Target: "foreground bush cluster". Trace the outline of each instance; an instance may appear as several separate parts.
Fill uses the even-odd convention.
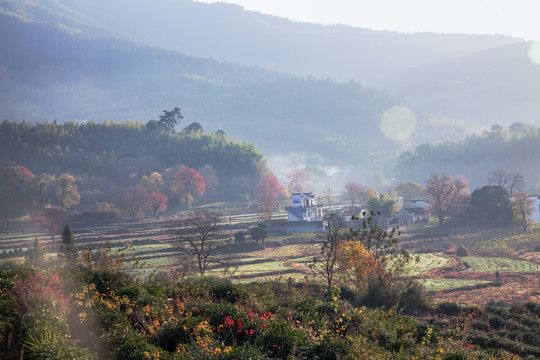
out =
[[[330,295],[325,292],[325,287],[312,282],[272,281],[247,284],[235,284],[223,279],[208,277],[172,279],[159,275],[140,281],[122,271],[84,267],[42,269],[26,265],[4,264],[0,269],[0,358],[5,359],[201,359],[497,359],[540,358],[540,304],[530,303],[510,308],[490,307],[463,308],[453,303],[443,303],[433,306],[419,319],[403,314],[398,305],[391,308],[367,308],[355,301],[351,290],[335,288]]]

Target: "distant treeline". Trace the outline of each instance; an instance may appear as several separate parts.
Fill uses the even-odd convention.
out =
[[[5,121],[0,124],[0,170],[15,165],[23,166],[35,175],[48,174],[56,176],[67,173],[74,176],[81,198],[80,206],[91,206],[100,201],[114,202],[119,203],[124,191],[139,184],[143,177],[148,177],[153,173],[164,173],[168,168],[170,172],[186,167],[199,171],[203,177],[205,173],[211,177],[213,189],[205,194],[207,200],[247,198],[252,194],[261,170],[264,166],[262,154],[251,145],[241,142],[231,140],[226,133],[220,130],[211,133],[205,132],[198,123],[191,124],[177,134],[153,130],[139,122],[116,123],[110,120],[100,124],[93,122],[82,124],[70,122],[64,124],[48,123],[35,124],[24,122],[20,123]],[[6,184],[0,184],[0,189]]]
[[[419,146],[413,151],[408,151],[400,155],[396,169],[396,178],[423,183],[429,178],[430,173],[462,174],[468,178],[472,188],[478,188],[486,184],[489,173],[497,169],[501,169],[521,173],[524,177],[526,191],[532,192],[540,178],[540,129],[531,125],[517,122],[513,124],[506,130],[496,125],[490,130],[479,135],[469,136],[462,141],[448,142],[437,144],[424,144]]]

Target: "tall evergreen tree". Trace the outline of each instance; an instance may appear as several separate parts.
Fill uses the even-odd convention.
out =
[[[62,235],[61,245],[59,250],[59,254],[67,261],[65,262],[71,263],[77,259],[78,255],[78,251],[74,241],[73,233],[69,225],[66,225],[63,230]]]

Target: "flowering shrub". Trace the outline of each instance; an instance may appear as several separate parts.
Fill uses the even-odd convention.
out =
[[[438,359],[455,358],[479,359],[492,352],[497,358],[540,357],[538,303],[529,303],[506,309],[491,306],[466,308],[447,302],[432,308],[433,317],[425,322],[403,314],[395,307],[388,310],[353,306],[354,299],[349,290],[336,288],[331,294],[326,294],[325,286],[297,284],[293,286],[277,281],[239,285],[213,278],[187,279],[180,281],[137,280],[125,274],[115,274],[116,270],[69,269],[62,273],[20,267],[15,271],[7,271],[0,266],[0,358],[10,360],[19,359],[22,350],[25,357],[51,359],[56,357],[77,359],[110,358],[136,360],[219,359],[325,359],[329,360],[362,358],[377,359],[400,358]],[[68,275],[76,288],[71,295],[66,291]],[[104,346],[93,346],[93,342]]]

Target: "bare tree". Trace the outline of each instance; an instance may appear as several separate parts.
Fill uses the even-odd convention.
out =
[[[173,224],[174,238],[180,242],[180,253],[186,265],[195,258],[197,268],[200,275],[204,275],[210,263],[214,262],[215,251],[217,246],[218,232],[218,225],[220,221],[220,217],[217,213],[207,210],[195,210],[183,219]]]
[[[327,206],[332,206],[333,200],[334,199],[333,192],[333,188],[329,185],[327,184],[324,189],[324,193],[323,191],[324,197],[323,197],[325,204],[326,202]]]
[[[334,212],[325,214],[323,222],[325,229],[325,233],[318,237],[315,244],[318,249],[318,254],[313,259],[312,268],[317,271],[325,277],[327,284],[327,291],[331,292],[334,279],[336,273],[337,263],[340,248],[345,238],[343,232],[345,226],[342,214]]]
[[[446,174],[432,173],[427,183],[426,191],[431,199],[431,206],[435,213],[439,221],[439,226],[442,226],[445,217],[453,214],[459,207],[463,201],[463,200],[470,192],[467,181],[464,177],[460,176],[453,177]]]
[[[344,195],[344,199],[351,202],[351,206],[358,204],[359,207],[364,208],[368,200],[372,197],[376,196],[376,189],[372,187],[365,187],[358,183],[350,182],[345,185]]]
[[[513,197],[514,192],[518,192],[522,190],[524,185],[524,178],[520,173],[516,172],[509,172],[505,170],[500,169],[491,172],[488,178],[488,183],[494,185],[500,186],[508,192],[509,198]]]

